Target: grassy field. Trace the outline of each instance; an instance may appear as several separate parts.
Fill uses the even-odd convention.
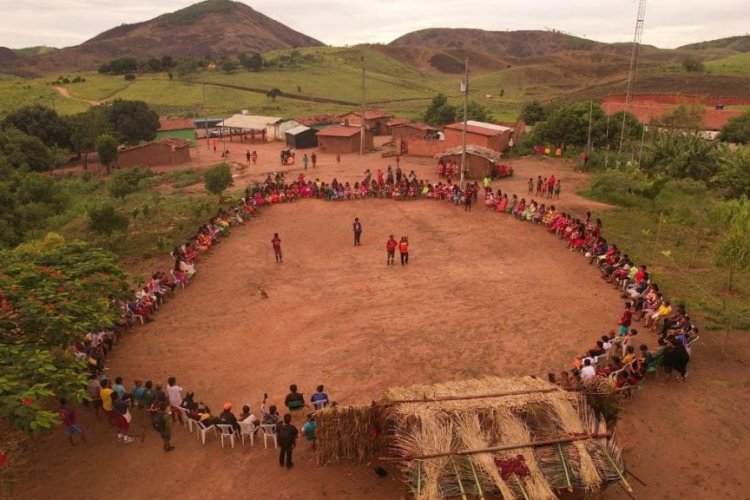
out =
[[[750,52],[746,52],[744,53],[740,53],[723,58],[704,62],[706,70],[707,71],[712,74],[735,76],[750,76]]]

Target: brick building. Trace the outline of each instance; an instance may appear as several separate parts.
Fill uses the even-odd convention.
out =
[[[332,126],[320,130],[317,135],[318,141],[318,149],[322,152],[336,154],[356,153],[360,151],[360,145],[361,129],[358,127]],[[373,134],[366,130],[365,137],[365,151],[370,151],[373,147]]]
[[[120,150],[116,164],[117,167],[124,168],[139,165],[151,166],[162,165],[178,165],[190,162],[190,143],[186,140],[175,138],[165,138],[144,144],[126,148]]]
[[[386,112],[375,110],[367,110],[364,112],[365,120],[365,129],[375,135],[388,135],[390,130],[387,124],[393,118],[392,114]],[[342,116],[341,119],[346,126],[361,127],[362,121],[361,116],[361,112],[357,111]]]
[[[508,146],[513,133],[513,128],[505,126],[469,120],[467,123],[467,143],[500,152],[504,151]],[[454,147],[462,144],[463,128],[463,121],[445,126],[444,130],[446,147]]]

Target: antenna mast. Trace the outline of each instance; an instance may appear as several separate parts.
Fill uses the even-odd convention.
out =
[[[618,157],[621,153],[627,128],[627,115],[630,111],[632,107],[633,94],[635,90],[635,86],[637,77],[637,71],[640,53],[640,48],[645,17],[646,4],[646,0],[639,0],[638,12],[635,29],[627,87],[621,132],[618,153]]]

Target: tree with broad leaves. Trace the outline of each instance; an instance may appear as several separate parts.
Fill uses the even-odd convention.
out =
[[[83,242],[65,242],[59,235],[49,234],[44,240],[20,246],[12,250],[0,251],[0,259],[3,263],[0,273],[0,418],[31,434],[43,433],[59,423],[59,417],[53,409],[54,398],[65,397],[70,401],[81,402],[88,398],[86,387],[86,362],[73,355],[71,347],[84,341],[89,332],[109,329],[121,319],[119,300],[125,298],[128,290],[125,273],[120,267],[114,254],[94,248]]]
[[[105,166],[107,173],[110,173],[111,165],[118,157],[118,144],[115,138],[109,134],[103,134],[96,139],[96,149],[100,162]]]

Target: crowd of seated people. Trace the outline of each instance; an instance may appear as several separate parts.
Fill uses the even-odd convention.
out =
[[[574,368],[556,375],[549,373],[549,380],[568,390],[616,390],[628,394],[645,379],[647,374],[662,369],[669,380],[676,371],[680,382],[685,380],[692,347],[699,334],[682,304],[672,305],[651,279],[646,265],[637,265],[615,245],[609,243],[602,235],[602,222],[588,211],[582,219],[532,198],[527,199],[485,185],[485,206],[520,220],[544,226],[550,234],[557,236],[570,251],[578,252],[599,269],[601,278],[618,290],[627,302],[617,331],[612,331],[596,340],[593,346],[574,360]],[[186,286],[196,274],[196,260],[230,234],[231,226],[238,226],[257,214],[260,206],[306,198],[333,200],[351,200],[370,197],[399,199],[424,198],[463,204],[468,196],[476,201],[479,190],[478,183],[467,183],[463,188],[449,179],[435,183],[418,179],[413,170],[406,176],[399,168],[394,172],[389,166],[386,171],[366,172],[363,179],[352,184],[334,179],[329,183],[306,179],[303,173],[287,184],[282,173],[267,177],[264,182],[251,185],[237,204],[225,209],[220,209],[187,241],[170,252],[174,265],[169,275],[162,271],[154,272],[148,282],[139,286],[130,300],[120,303],[112,299],[112,307],[122,307],[122,319],[109,330],[89,334],[84,342],[72,346],[75,355],[87,361],[92,380],[89,387],[97,414],[102,407],[100,393],[106,376],[104,360],[122,333],[139,321],[150,321],[158,308],[180,287]],[[225,423],[238,430],[241,423],[250,421],[255,425],[280,423],[281,416],[276,405],[266,406],[265,397],[258,416],[252,412],[250,405],[243,405],[241,414],[234,416],[231,403],[225,403],[222,412],[216,415],[190,392],[175,405],[161,384],[136,381],[131,391],[117,396],[137,408],[155,408],[167,401],[173,409],[184,408],[188,417],[209,426]],[[284,403],[290,411],[307,408],[314,411],[330,405],[323,386],[319,386],[308,402],[293,384]],[[644,335],[631,325],[634,320],[643,322]],[[648,344],[657,345],[656,349],[649,348]]]

